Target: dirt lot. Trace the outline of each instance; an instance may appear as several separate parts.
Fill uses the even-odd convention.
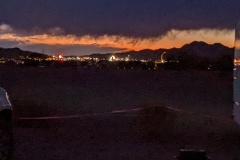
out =
[[[212,159],[221,160],[240,158],[240,129],[233,121],[231,116],[232,102],[232,74],[228,72],[179,71],[147,71],[95,69],[71,68],[41,68],[7,67],[0,67],[2,86],[8,91],[15,110],[15,121],[14,126],[15,148],[14,156],[16,160],[37,159],[155,159],[172,160],[174,156],[178,155],[179,149],[189,147],[205,149]],[[36,120],[22,120],[18,118],[28,117],[77,116],[73,118]]]

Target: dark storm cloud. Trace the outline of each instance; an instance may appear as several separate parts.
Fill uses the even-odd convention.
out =
[[[171,29],[178,29],[182,30],[189,29],[213,28],[222,29],[234,29],[237,20],[240,16],[239,8],[240,4],[240,0],[173,0],[169,1],[165,0],[116,0],[112,1],[108,0],[87,0],[83,1],[75,0],[0,0],[0,23],[8,24],[19,31],[27,33],[31,31],[33,33],[40,33],[45,32],[49,33],[52,29],[57,27],[62,31],[61,34],[90,35],[96,35],[96,36],[105,34],[144,37],[157,36],[162,35]]]

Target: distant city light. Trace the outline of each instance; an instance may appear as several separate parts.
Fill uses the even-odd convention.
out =
[[[113,54],[109,59],[109,61],[113,61],[117,59],[116,58]]]
[[[163,57],[164,54],[166,54],[166,52],[164,52],[161,54],[161,58],[160,59],[163,64],[165,61]]]
[[[240,59],[239,58],[235,58],[234,60],[234,64],[237,66],[240,66]]]

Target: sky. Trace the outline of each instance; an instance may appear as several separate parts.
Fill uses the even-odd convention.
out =
[[[240,18],[239,8],[240,4],[240,0],[0,0],[0,47],[5,48],[17,47],[24,50],[32,51],[52,55],[61,53],[64,55],[86,55],[94,53],[112,53],[123,52],[132,50],[170,48],[179,48],[185,44],[195,41],[204,41],[210,44],[219,43],[229,47],[234,47],[235,42],[235,29],[237,22]]]
[[[239,20],[236,26],[235,35],[235,56],[236,58],[240,58],[240,20]]]

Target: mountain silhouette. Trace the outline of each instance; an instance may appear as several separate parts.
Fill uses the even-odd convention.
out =
[[[151,60],[160,60],[161,55],[165,52],[164,58],[167,59],[175,57],[175,58],[181,56],[191,56],[203,58],[216,59],[223,57],[224,55],[228,55],[232,56],[234,52],[234,49],[232,48],[227,47],[219,43],[212,44],[208,44],[204,42],[200,41],[194,41],[192,42],[184,45],[180,48],[162,49],[153,50],[149,49],[146,49],[138,51],[131,51],[119,53],[115,53],[115,55],[119,58],[126,58],[127,56],[131,59],[142,60],[140,59]],[[110,57],[112,54],[110,53],[106,53],[108,54],[94,54],[90,55],[90,57],[95,58],[105,57],[106,58]]]
[[[119,53],[115,53],[115,55],[119,58],[124,58],[129,57],[130,59],[143,60],[141,59],[148,60],[160,60],[161,55],[165,52],[164,59],[173,59],[177,57],[186,56],[191,56],[203,58],[216,59],[220,58],[226,55],[228,55],[233,56],[234,50],[233,48],[230,48],[223,45],[219,43],[212,44],[208,44],[204,42],[200,41],[194,41],[192,42],[184,45],[180,48],[162,49],[153,50],[149,49],[146,49],[138,51],[131,51]],[[7,48],[5,49],[0,47],[0,58],[19,58],[23,56],[24,57],[28,56],[29,57],[35,57],[37,56],[42,57],[46,57],[47,55],[39,53],[27,51],[24,51],[18,48]],[[107,53],[105,54],[93,54],[89,55],[89,57],[96,58],[104,58],[108,59],[112,54],[113,53]]]
[[[14,58],[29,57],[35,57],[37,56],[42,57],[46,57],[47,55],[34,52],[26,51],[24,51],[18,48],[5,48],[5,49],[0,47],[0,58]]]
[[[181,47],[181,50],[188,53],[190,55],[192,55],[202,57],[214,58],[218,58],[224,55],[229,54],[233,54],[233,48],[229,48],[219,43],[212,44],[208,44],[204,42],[199,41],[201,42],[194,41],[194,42],[185,45]]]

